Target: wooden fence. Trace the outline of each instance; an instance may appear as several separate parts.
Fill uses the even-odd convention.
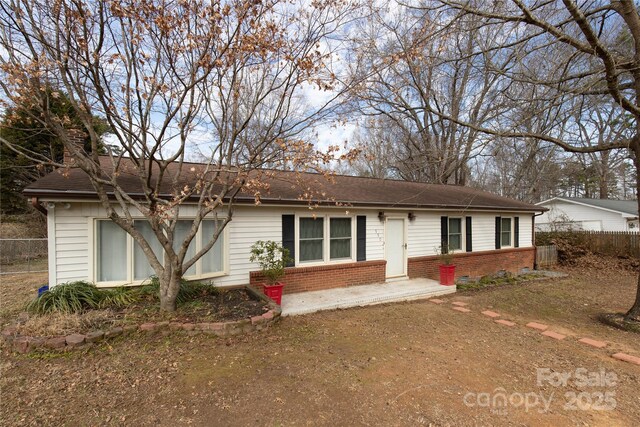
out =
[[[536,232],[536,244],[545,245],[551,244],[554,240],[559,239],[566,241],[572,244],[581,246],[594,253],[615,256],[626,256],[640,258],[640,233],[636,232],[610,232],[588,231],[569,231],[565,232]]]
[[[557,264],[558,257],[557,248],[555,245],[548,245],[544,246],[536,246],[536,266],[539,268],[543,268],[555,265]]]

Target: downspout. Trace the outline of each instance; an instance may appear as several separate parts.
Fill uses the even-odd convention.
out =
[[[532,226],[532,243],[535,250],[534,263],[533,268],[534,266],[534,270],[538,270],[537,259],[537,248],[535,240],[535,218],[544,214],[546,212],[542,211],[540,213],[536,214],[533,215]]]
[[[47,216],[47,211],[39,202],[37,197],[32,197],[31,202],[32,206],[44,215]]]

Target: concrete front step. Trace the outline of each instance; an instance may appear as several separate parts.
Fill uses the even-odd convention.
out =
[[[454,293],[456,290],[455,286],[442,286],[438,282],[427,279],[407,279],[388,283],[356,286],[284,295],[282,299],[282,316],[289,316],[307,314],[325,310],[330,310],[395,302],[416,300]]]

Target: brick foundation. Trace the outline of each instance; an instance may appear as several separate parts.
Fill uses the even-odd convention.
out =
[[[386,264],[385,260],[369,261],[308,267],[286,268],[285,275],[281,280],[287,285],[283,289],[283,293],[288,294],[309,291],[385,282]],[[500,250],[454,254],[454,263],[456,267],[456,278],[461,276],[478,277],[495,273],[502,269],[517,274],[524,266],[533,269],[535,257],[535,248],[516,248]],[[408,276],[412,278],[425,277],[435,280],[439,280],[439,260],[438,256],[408,258]],[[252,271],[250,275],[250,285],[259,290],[265,279],[259,271]]]
[[[533,269],[535,258],[535,248],[530,247],[528,248],[518,248],[455,254],[453,263],[456,265],[455,277],[468,276],[474,278],[496,273],[500,270],[505,270],[514,273],[519,273],[523,267],[527,267]],[[410,278],[425,277],[436,280],[439,280],[439,266],[440,262],[438,256],[426,256],[424,257],[416,257],[408,259],[408,274]]]
[[[375,261],[369,261],[309,267],[287,268],[285,271],[285,276],[280,280],[287,285],[283,288],[283,293],[288,294],[357,285],[385,282],[386,260],[377,260]],[[262,274],[258,271],[254,271],[250,273],[250,285],[259,289],[264,281]]]

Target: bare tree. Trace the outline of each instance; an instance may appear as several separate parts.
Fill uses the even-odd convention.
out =
[[[492,136],[487,149],[483,151],[476,166],[482,168],[475,171],[474,184],[502,195],[534,203],[552,192],[561,168],[559,164],[563,159],[557,154],[560,150],[552,144],[531,137],[515,138],[505,138],[498,136]],[[524,132],[537,133],[549,131],[555,125],[560,108],[555,105],[549,105],[542,94],[545,89],[512,84],[508,91],[503,92],[505,105],[510,106],[501,113],[508,113],[508,118],[514,127]],[[521,99],[529,99],[529,102],[515,102],[510,95],[515,90]]]
[[[402,170],[404,154],[399,152],[397,142],[402,136],[402,130],[397,127],[385,117],[366,118],[363,125],[358,128],[353,137],[353,143],[360,152],[358,157],[349,165],[343,165],[343,172],[360,176],[380,178],[400,178],[406,172]]]
[[[513,58],[494,53],[486,48],[494,43],[495,31],[486,31],[477,25],[477,19],[472,18],[459,20],[444,31],[439,29],[437,14],[425,13],[399,4],[392,10],[374,8],[353,39],[352,71],[356,76],[364,74],[368,76],[353,92],[356,109],[367,117],[384,117],[385,125],[394,129],[394,150],[397,160],[394,165],[402,179],[440,183],[466,184],[469,174],[469,160],[479,153],[488,138],[474,129],[458,125],[457,121],[471,122],[480,125],[494,118],[500,102],[499,73],[492,72],[508,66]]]
[[[609,143],[629,136],[630,130],[628,122],[621,119],[624,115],[620,108],[611,103],[611,99],[605,99],[608,103],[596,101],[594,105],[587,107],[577,108],[575,121],[577,125],[577,133],[576,139],[583,147],[596,146],[605,146]],[[627,155],[624,150],[605,150],[587,153],[575,153],[576,157],[586,170],[591,169],[597,178],[598,195],[599,199],[607,199],[615,195],[617,191],[616,184],[616,171]]]
[[[640,15],[636,4],[630,0],[590,0],[578,4],[572,0],[523,2],[519,0],[499,2],[440,0],[424,8],[432,13],[440,12],[440,23],[445,28],[455,26],[459,19],[471,16],[482,20],[481,28],[494,27],[502,30],[499,45],[492,48],[490,52],[501,51],[504,55],[515,54],[519,61],[514,66],[503,70],[502,79],[509,90],[505,95],[518,102],[527,103],[533,99],[520,97],[522,87],[540,88],[542,96],[536,98],[544,101],[550,107],[559,107],[556,124],[543,132],[520,129],[518,120],[507,113],[489,125],[479,124],[431,109],[442,117],[488,135],[515,138],[532,138],[552,143],[567,151],[577,153],[592,153],[625,148],[636,166],[636,198],[640,188],[640,84]],[[604,96],[630,117],[630,133],[614,139],[584,147],[574,135],[578,135],[579,122],[587,113],[582,107],[593,105],[593,99],[602,100]],[[640,274],[637,295],[633,305],[626,315],[628,319],[640,320]],[[541,53],[545,61],[539,60]]]
[[[534,203],[550,197],[554,195],[558,182],[562,175],[562,158],[555,147],[546,145],[532,139],[508,139],[494,138],[489,147],[476,160],[472,167],[472,185],[503,196]]]
[[[0,5],[0,71],[0,83],[7,106],[29,104],[40,113],[33,117],[55,134],[73,156],[75,165],[87,174],[108,217],[132,236],[143,251],[160,282],[161,309],[173,311],[182,276],[196,261],[212,248],[227,223],[232,219],[235,197],[241,192],[258,195],[266,189],[256,172],[264,165],[286,164],[299,168],[314,161],[318,153],[301,138],[305,128],[329,114],[331,101],[319,108],[299,110],[296,100],[300,91],[309,85],[341,91],[332,65],[332,44],[324,42],[331,35],[337,35],[349,17],[352,6],[349,2],[317,1],[311,3],[274,0],[263,2],[236,0],[226,2],[109,0],[105,1],[75,0],[44,2],[33,0],[10,0]],[[92,143],[89,152],[74,143],[73,131],[65,120],[47,114],[46,105],[57,93],[41,89],[50,86],[66,92]],[[98,156],[99,137],[90,125],[93,115],[103,117],[111,128],[118,150],[111,150],[108,159]],[[217,226],[196,254],[188,250],[205,216],[216,219]],[[185,235],[178,239],[177,228],[184,204],[195,206],[196,213]],[[139,189],[135,197],[122,187],[120,176],[125,173],[136,178]],[[146,239],[133,222],[139,213],[146,217],[154,236]],[[22,153],[38,161],[63,168],[70,166],[22,149]],[[197,167],[184,161],[196,151],[206,160]],[[160,253],[153,251],[160,244]]]

